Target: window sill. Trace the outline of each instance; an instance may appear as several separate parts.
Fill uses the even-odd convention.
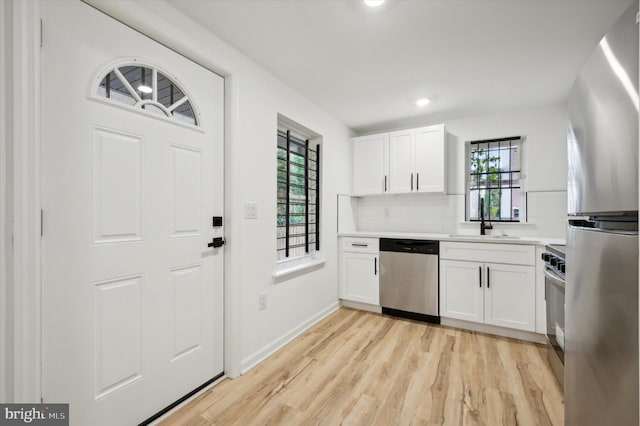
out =
[[[275,281],[279,281],[290,278],[295,275],[299,275],[307,272],[313,270],[323,267],[326,262],[326,260],[322,258],[309,258],[307,261],[290,266],[281,264],[277,270],[273,272],[272,276]]]

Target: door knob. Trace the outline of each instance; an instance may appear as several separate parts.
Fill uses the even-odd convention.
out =
[[[212,247],[217,248],[222,246],[225,244],[225,240],[221,237],[214,237],[211,243],[208,243],[208,247]]]

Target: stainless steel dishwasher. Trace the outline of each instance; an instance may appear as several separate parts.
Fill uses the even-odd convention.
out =
[[[380,301],[383,313],[387,314],[436,323],[440,323],[439,310],[439,241],[403,239],[389,239],[381,238],[380,243]]]

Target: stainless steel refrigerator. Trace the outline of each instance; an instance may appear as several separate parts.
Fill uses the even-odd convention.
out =
[[[568,164],[568,211],[570,217],[567,235],[565,322],[565,418],[567,426],[639,425],[638,313],[638,27],[636,20],[638,6],[635,1],[599,44],[579,74],[569,97]]]

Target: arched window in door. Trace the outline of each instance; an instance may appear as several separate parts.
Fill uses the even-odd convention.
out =
[[[114,67],[103,76],[94,94],[101,99],[127,105],[132,108],[139,109],[171,119],[181,123],[196,126],[200,125],[197,112],[185,90],[178,85],[175,80],[160,72],[157,68],[131,61]]]

